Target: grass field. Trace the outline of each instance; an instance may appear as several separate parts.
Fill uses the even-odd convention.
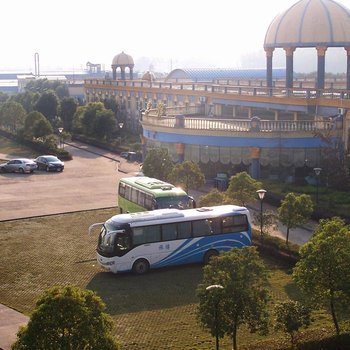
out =
[[[99,210],[4,222],[0,222],[0,273],[1,277],[0,292],[0,302],[28,315],[32,311],[37,297],[48,287],[70,284],[96,291],[106,304],[108,313],[114,318],[116,326],[115,333],[123,345],[123,349],[172,349],[176,350],[195,349],[214,349],[214,340],[206,330],[201,329],[196,320],[196,312],[197,300],[195,291],[202,278],[202,266],[196,265],[164,269],[151,272],[143,276],[135,276],[131,274],[114,275],[103,271],[95,262],[95,252],[97,235],[88,236],[87,231],[90,224],[103,221],[115,213],[111,210]],[[287,297],[298,298],[298,293],[290,277],[290,271],[273,260],[266,260],[270,271],[270,287],[272,294],[272,300],[282,300]],[[238,338],[240,349],[281,349],[283,336],[273,332],[269,337],[260,337],[242,329]],[[316,328],[322,326],[332,332],[328,316],[322,313],[317,318]],[[221,340],[221,349],[231,349],[230,338]]]
[[[3,137],[0,136],[0,152],[8,156],[6,158],[22,157],[35,158],[36,156],[36,152],[32,150]]]

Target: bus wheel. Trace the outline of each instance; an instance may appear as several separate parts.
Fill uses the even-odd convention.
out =
[[[132,268],[133,273],[138,274],[136,275],[141,275],[146,273],[149,269],[149,264],[147,260],[143,259],[138,259],[140,260],[135,261]]]
[[[211,258],[215,256],[218,256],[219,254],[217,250],[212,249],[212,250],[207,251],[204,256],[204,264],[208,264],[209,263]]]

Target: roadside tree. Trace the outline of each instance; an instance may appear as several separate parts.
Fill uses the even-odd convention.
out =
[[[43,350],[65,350],[69,349],[82,350],[118,350],[119,346],[111,333],[113,326],[113,322],[109,315],[104,312],[105,306],[101,299],[92,291],[82,290],[76,287],[68,286],[63,287],[54,287],[45,291],[39,299],[27,325],[21,328],[17,335],[17,340],[12,346],[12,350],[26,350],[30,349]]]
[[[96,118],[97,112],[105,110],[104,109],[104,105],[100,102],[90,102],[86,107],[85,105],[83,112],[81,120],[81,126],[82,124],[84,134],[88,136],[92,136],[94,135],[94,131],[96,120]]]
[[[237,350],[237,333],[239,328],[244,325],[252,332],[258,332],[265,335],[268,331],[268,292],[265,286],[267,285],[267,270],[262,261],[255,247],[246,247],[241,249],[235,248],[228,252],[211,259],[209,264],[204,267],[203,282],[197,287],[197,294],[199,298],[198,319],[202,325],[210,330],[212,335],[215,335],[217,330],[219,338],[225,334],[231,337],[234,350]],[[215,290],[207,290],[207,286],[218,285],[224,287],[220,290],[219,301],[212,300],[218,297]]]
[[[94,134],[100,139],[104,139],[109,140],[115,131],[116,129],[116,122],[115,117],[113,111],[105,109],[101,110],[96,113],[96,117],[94,125]]]
[[[300,328],[304,327],[305,328],[309,326],[311,322],[311,309],[297,301],[289,300],[285,300],[287,301],[280,302],[275,305],[275,330],[281,330],[289,334],[292,348],[294,349],[296,345],[296,337],[298,332]]]
[[[36,101],[35,110],[41,112],[52,124],[58,115],[58,107],[59,103],[57,95],[52,91],[47,91],[42,93],[37,102]]]
[[[293,277],[306,298],[310,300],[313,306],[318,307],[323,306],[330,309],[336,333],[340,335],[339,316],[348,308],[350,301],[350,226],[346,226],[342,219],[335,217],[334,218],[321,220],[314,233],[308,242],[301,247],[300,252],[300,259],[293,270]]]
[[[248,203],[256,200],[256,191],[261,187],[261,183],[252,178],[248,173],[244,172],[240,172],[230,178],[228,189],[226,190],[226,194],[229,199],[233,202],[239,205],[246,206]]]
[[[29,139],[32,139],[34,136],[33,128],[34,128],[35,123],[39,121],[40,120],[44,120],[46,119],[43,114],[37,111],[33,111],[28,114],[27,115],[24,121],[24,136]]]
[[[43,119],[37,120],[34,124],[32,129],[33,133],[33,136],[36,138],[45,138],[53,133],[53,129],[49,121],[45,118]]]
[[[198,165],[191,161],[184,161],[183,163],[179,163],[174,166],[169,176],[169,181],[176,185],[182,186],[187,193],[191,189],[197,189],[205,184],[205,179],[204,175]]]
[[[69,131],[72,129],[73,117],[76,112],[78,105],[78,104],[74,98],[70,97],[66,97],[64,98],[63,98],[60,104],[59,111],[59,115],[63,123],[64,130]]]
[[[167,149],[150,149],[148,152],[146,157],[143,163],[142,170],[145,176],[156,178],[164,181],[168,181],[169,175],[173,169],[174,165],[170,156],[168,153]]]
[[[288,193],[285,197],[278,209],[278,217],[281,222],[285,225],[287,229],[286,238],[286,243],[288,246],[289,239],[289,235],[290,229],[296,228],[297,226],[305,224],[309,220],[311,215],[313,211],[313,204],[312,200],[310,196],[305,194],[298,195],[294,193]]]

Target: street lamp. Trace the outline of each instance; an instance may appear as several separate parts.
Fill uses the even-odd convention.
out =
[[[321,168],[318,167],[313,169],[316,175],[316,209],[318,208],[319,196],[319,178],[322,168]]]
[[[260,201],[260,229],[261,239],[262,241],[263,233],[263,200],[267,191],[263,189],[261,189],[256,191],[258,194]]]
[[[218,296],[216,296],[215,301],[215,307],[214,312],[215,312],[214,316],[215,326],[216,347],[216,350],[219,350],[219,331],[218,316],[218,312],[219,302],[220,300]],[[224,288],[223,286],[219,284],[214,284],[216,285],[211,285],[207,287],[206,286],[206,291],[211,291],[211,290],[215,291],[219,291],[223,289]]]
[[[123,121],[122,123],[121,121],[119,124],[118,122],[119,129],[122,129],[124,125]]]
[[[62,133],[64,129],[65,128],[62,127],[58,128],[58,129],[60,137],[60,147],[61,149],[63,144],[62,137]],[[64,146],[63,147],[64,149]]]

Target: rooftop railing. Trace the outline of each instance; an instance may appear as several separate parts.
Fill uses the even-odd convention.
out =
[[[340,99],[350,99],[350,91],[339,88],[333,89],[334,83],[326,85],[326,89],[318,89],[312,88],[310,82],[307,81],[295,82],[295,87],[288,89],[277,84],[272,88],[267,87],[254,81],[255,85],[253,86],[249,84],[232,85],[208,83],[172,82],[159,82],[161,81],[152,82],[140,80],[108,80],[88,79],[84,81],[87,94],[99,92],[99,89],[104,90],[113,87],[120,87],[121,90],[132,91],[138,90],[141,94],[141,97],[152,98],[146,95],[142,95],[142,93],[146,94],[155,90],[165,90],[169,89],[184,92],[190,91],[198,95],[208,96],[213,93],[227,95],[282,97],[297,98],[306,98],[310,99],[315,98]]]

